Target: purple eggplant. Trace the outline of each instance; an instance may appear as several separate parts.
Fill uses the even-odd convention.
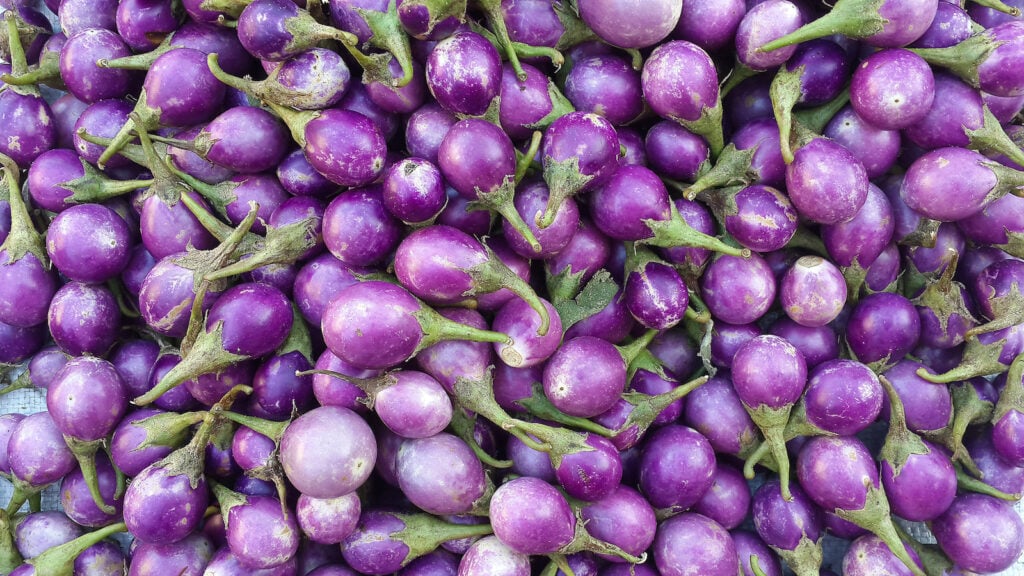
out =
[[[344,288],[323,313],[323,327],[325,342],[335,354],[355,366],[366,368],[387,368],[399,364],[431,344],[448,339],[465,339],[489,342],[510,343],[509,337],[504,334],[471,328],[443,318],[400,286],[380,281],[368,281]],[[382,315],[381,303],[390,311]]]
[[[580,18],[602,39],[612,45],[628,49],[638,49],[654,45],[667,37],[675,28],[680,18],[683,2],[676,0],[659,0],[641,5],[633,1],[627,2],[608,0],[584,0],[578,4]]]
[[[840,517],[872,532],[884,541],[889,548],[915,576],[923,576],[923,572],[911,558],[904,546],[890,516],[890,507],[879,479],[877,466],[863,443],[855,437],[817,437],[808,441],[801,450],[797,462],[797,473],[801,485],[813,501],[826,510],[835,510]]]
[[[989,496],[977,494],[966,494],[957,498],[944,514],[932,522],[932,530],[942,550],[959,566],[966,570],[982,572],[998,572],[1010,567],[1024,547],[1024,524],[1009,504]],[[964,534],[976,533],[976,538],[965,538]],[[975,526],[985,526],[982,530],[975,532]]]
[[[650,106],[658,115],[679,123],[690,131],[705,138],[710,148],[712,157],[717,157],[724,145],[721,120],[722,110],[721,98],[714,66],[708,54],[695,44],[679,40],[668,42],[657,47],[644,64],[642,75],[643,92]]]
[[[280,115],[291,131],[293,138],[303,148],[307,161],[321,174],[329,180],[339,185],[351,187],[363,186],[375,180],[385,169],[385,140],[378,127],[367,117],[359,113],[336,107],[320,111],[297,111],[277,105],[271,107]]]
[[[404,514],[376,509],[362,511],[356,530],[340,545],[346,564],[365,574],[380,574],[403,573],[397,571],[414,560],[432,552],[444,542],[450,540],[483,536],[492,533],[490,525],[486,524],[463,525],[446,522],[437,517],[424,514]]]
[[[257,81],[232,75],[220,68],[218,54],[212,54],[207,58],[211,72],[228,86],[241,90],[259,100],[296,108],[309,110],[330,108],[341,100],[349,85],[351,74],[343,59],[337,53],[319,48],[313,48],[274,65],[266,79]]]
[[[925,441],[908,429],[900,396],[883,376],[880,380],[888,393],[890,405],[889,431],[879,456],[881,464],[880,476],[893,513],[909,521],[930,521],[945,512],[953,502],[957,488],[957,476],[950,458],[937,446]]]
[[[471,201],[470,209],[485,208],[499,213],[530,245],[535,252],[540,252],[541,246],[516,209],[514,203],[514,187],[516,182],[517,168],[515,150],[509,137],[498,127],[484,120],[469,118],[457,123],[449,129],[438,150],[438,166],[448,183],[462,196]]]
[[[714,521],[700,514],[689,512],[664,520],[659,524],[652,549],[653,560],[660,574],[667,576],[683,576],[689,573],[697,573],[709,576],[732,576],[738,572],[739,564],[735,543],[728,531]]]
[[[19,181],[20,171],[10,158],[0,155],[0,160],[3,164],[3,187],[7,189],[11,214],[11,228],[5,240],[0,246],[0,322],[10,326],[26,328],[45,322],[47,310],[57,289],[57,280],[50,268],[50,262],[40,237],[33,224],[20,190]]]
[[[17,86],[5,84],[0,94],[0,153],[9,157],[19,166],[28,167],[40,154],[54,147],[57,138],[56,123],[51,110],[35,85]],[[24,74],[27,70],[25,55],[18,32],[17,11],[9,10],[3,14],[10,46],[11,73],[16,76]]]
[[[453,305],[473,298],[477,295],[507,288],[528,302],[543,320],[537,334],[543,336],[549,329],[550,319],[547,311],[534,291],[481,243],[461,231],[445,226],[431,226],[419,230],[409,235],[397,246],[394,263],[395,273],[400,283],[414,295],[434,305]]]
[[[563,203],[575,194],[602,185],[618,167],[619,141],[613,126],[601,116],[580,112],[572,112],[555,120],[545,132],[541,151],[544,168],[544,178],[550,190],[547,204],[542,216],[536,219],[537,225],[543,229],[551,226]]]
[[[248,283],[234,286],[219,297],[208,313],[204,329],[193,337],[188,352],[183,355],[183,361],[162,377],[156,386],[132,401],[138,405],[149,404],[166,392],[186,381],[211,372],[218,372],[238,361],[250,358],[258,358],[276,350],[287,339],[292,323],[292,309],[286,297],[277,289],[267,284]],[[262,313],[256,316],[248,312],[254,309],[261,309]]]
[[[97,163],[101,167],[128,142],[135,127],[149,131],[159,126],[186,126],[209,120],[223,105],[225,86],[211,74],[206,64],[206,56],[201,52],[187,47],[168,52],[156,59],[147,74],[139,100],[134,109],[135,119],[129,118],[100,156]],[[187,94],[188,98],[181,98],[181,94]]]
[[[788,470],[789,464],[783,436],[793,406],[803,393],[807,382],[807,369],[803,356],[794,346],[778,336],[766,335],[753,338],[738,349],[732,363],[732,381],[737,393],[753,420],[762,431],[779,468],[783,497],[790,499]]]

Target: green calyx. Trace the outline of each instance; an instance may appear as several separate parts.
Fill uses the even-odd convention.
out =
[[[830,11],[820,18],[805,25],[795,31],[761,46],[757,51],[768,52],[815,39],[839,34],[856,39],[866,38],[882,31],[887,21],[878,13],[886,0],[837,0]]]
[[[898,477],[907,460],[913,455],[924,455],[930,453],[930,449],[917,434],[908,429],[902,400],[893,386],[885,377],[880,375],[878,379],[887,393],[891,407],[888,432],[879,456],[880,461],[887,462],[892,467],[894,477]]]
[[[562,322],[563,332],[579,322],[594,315],[606,308],[619,291],[619,287],[608,271],[603,269],[595,273],[591,279],[572,297],[552,302]],[[573,288],[567,285],[566,294]]]
[[[34,574],[38,576],[72,576],[74,572],[74,560],[88,548],[115,534],[127,531],[127,527],[122,521],[85,534],[68,542],[49,549],[34,558],[26,561],[34,567]]]
[[[855,524],[879,537],[889,548],[892,553],[902,561],[915,576],[927,576],[923,570],[913,561],[903,544],[892,518],[889,504],[882,487],[869,484],[866,488],[865,506],[858,510],[850,510],[836,509],[835,513],[841,518]]]
[[[917,370],[916,374],[923,379],[932,383],[945,384],[969,379],[978,376],[984,376],[1001,373],[1009,367],[1000,360],[1004,348],[1007,343],[1007,339],[1003,338],[987,344],[982,343],[977,336],[968,336],[966,342],[962,362],[956,367],[942,374],[935,374],[923,367]]]
[[[652,236],[638,241],[637,243],[661,247],[677,247],[681,246],[706,249],[724,254],[746,258],[750,257],[750,250],[731,245],[719,239],[700,232],[693,228],[684,220],[674,202],[670,202],[670,217],[666,220],[659,220],[649,219],[644,222],[652,232]]]
[[[789,476],[790,462],[786,448],[785,429],[788,422],[792,407],[788,405],[780,408],[775,408],[765,405],[751,407],[743,404],[751,418],[762,432],[769,450],[778,468],[780,482],[781,494],[786,501],[792,501],[793,497],[789,485]]]
[[[34,256],[45,268],[49,269],[50,263],[45,247],[42,236],[36,231],[22,193],[19,180],[20,170],[15,162],[8,156],[0,154],[0,166],[3,172],[3,187],[7,188],[11,214],[11,227],[7,237],[0,247],[0,251],[4,251],[7,256],[7,261],[2,263],[8,265],[20,260],[30,254]]]

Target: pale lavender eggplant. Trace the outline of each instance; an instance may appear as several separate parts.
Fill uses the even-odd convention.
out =
[[[528,477],[520,477],[501,485],[492,496],[489,507],[489,514],[495,535],[502,543],[522,554],[548,554],[556,552],[573,541],[577,521],[564,497],[554,487],[539,479]],[[528,502],[533,504],[528,507],[524,506]]]
[[[529,556],[516,551],[505,544],[495,536],[488,536],[476,541],[463,556],[459,564],[459,574],[463,575],[512,576],[527,576],[531,573]]]
[[[615,545],[628,553],[639,556],[649,548],[655,537],[656,526],[655,511],[642,495],[633,488],[625,485],[620,485],[601,499],[588,503],[581,508],[581,516],[587,523],[587,529],[594,537]],[[601,555],[604,559],[616,562],[622,559]]]
[[[602,339],[590,336],[582,336],[565,341],[554,353],[544,368],[543,380],[545,396],[560,410],[571,415],[586,418],[601,414],[612,407],[626,387],[627,364],[624,353],[617,347]]]
[[[781,279],[779,290],[780,300],[787,315],[798,324],[810,327],[824,326],[836,318],[840,313],[845,305],[847,297],[847,286],[842,274],[834,264],[817,256],[804,256],[797,260]]]
[[[467,525],[449,523],[435,517],[423,514],[401,514],[375,509],[363,511],[356,529],[342,544],[341,550],[347,564],[364,574],[390,574],[396,572],[410,561],[432,551],[447,540],[484,535],[491,533],[490,526],[473,524]]]
[[[32,559],[36,558],[50,548],[64,544],[82,535],[82,527],[77,525],[60,511],[43,511],[26,515],[14,530],[15,543],[22,556],[27,559]]]
[[[926,217],[941,221],[956,221],[978,213],[994,200],[1010,192],[1019,185],[1019,172],[993,164],[980,154],[965,148],[947,147],[930,151],[914,162],[908,170],[899,194],[909,207]]]
[[[165,570],[170,570],[180,576],[201,576],[206,566],[211,559],[215,551],[215,547],[212,541],[202,533],[196,532],[177,542],[169,544],[162,544],[140,543],[133,552],[129,569],[128,576],[143,576],[156,573]]]
[[[843,574],[850,576],[866,576],[870,574],[883,573],[895,576],[909,576],[913,573],[891,552],[886,544],[879,537],[872,535],[864,535],[853,541],[843,558],[842,564]],[[907,547],[908,552],[913,559],[916,554]]]
[[[344,541],[355,529],[360,515],[361,505],[357,493],[353,492],[333,499],[318,499],[303,494],[299,496],[295,509],[298,525],[306,536],[316,542],[323,544],[338,544]]]
[[[298,549],[300,532],[293,512],[274,497],[264,496],[245,496],[217,484],[213,484],[213,490],[219,501],[225,518],[227,545],[242,565],[251,569],[265,569],[284,564],[294,557]]]
[[[398,435],[410,439],[431,437],[443,431],[452,420],[452,404],[441,384],[427,374],[410,370],[389,373],[389,384],[374,395],[374,409],[382,422]]]
[[[764,259],[753,253],[748,259],[729,255],[721,255],[709,264],[701,280],[701,296],[715,318],[734,324],[745,324],[755,321],[768,311],[775,298],[776,292],[776,284],[774,276]]]
[[[483,466],[468,445],[458,437],[447,433],[440,433],[430,437],[407,440],[399,447],[396,465],[396,474],[399,485],[406,497],[421,509],[434,515],[463,514],[469,512],[483,502],[478,502],[485,494],[487,483]]]
[[[128,567],[126,555],[118,544],[109,540],[105,540],[91,546],[81,553],[74,561],[74,572],[83,576],[116,576],[126,574]]]
[[[408,235],[398,246],[395,253],[394,269],[399,282],[414,295],[432,304],[453,305],[473,299],[477,296],[505,289],[527,301],[543,320],[537,334],[542,335],[548,330],[549,315],[532,288],[481,242],[454,228],[441,225],[435,225],[418,230]]]
[[[294,556],[287,561],[270,568],[254,569],[243,564],[237,554],[233,553],[229,547],[221,546],[213,556],[203,571],[204,576],[294,576],[298,574],[298,559]]]
[[[544,336],[537,336],[542,321],[541,317],[523,299],[515,298],[506,303],[496,314],[492,323],[492,329],[508,336],[508,341],[494,343],[494,350],[502,361],[512,367],[529,367],[543,363],[558,349],[561,340],[562,328],[561,320],[553,305],[541,298],[550,318],[550,328]]]
[[[770,51],[809,40],[839,34],[864,41],[867,45],[883,48],[901,47],[913,42],[923,35],[934,18],[937,10],[938,0],[916,0],[904,2],[891,0],[878,1],[847,0],[837,3],[826,15],[803,26],[797,30],[763,46],[763,50]]]
[[[721,100],[715,68],[708,54],[696,45],[686,41],[676,40],[659,45],[644,64],[641,79],[644,96],[652,110],[660,116],[680,123],[694,133],[703,137],[708,141],[712,156],[716,156],[724,145],[720,116],[722,111]]]
[[[643,48],[654,45],[667,37],[675,29],[680,17],[683,2],[679,0],[659,0],[642,4],[636,0],[625,2],[609,0],[583,0],[578,4],[580,17],[601,39],[614,46],[630,49]]]
[[[325,342],[334,353],[351,364],[363,368],[388,368],[406,360],[425,347],[442,340],[453,339],[468,339],[510,344],[510,338],[504,334],[479,330],[455,323],[440,316],[403,288],[383,281],[368,281],[344,288],[325,310],[322,323]],[[548,336],[558,337],[562,328],[553,322]],[[549,314],[557,316],[553,309],[549,309]]]
[[[75,468],[75,458],[64,442],[62,435],[51,416],[45,411],[27,416],[17,423],[11,433],[7,445],[7,458],[12,477],[32,487],[40,488],[58,480]]]
[[[345,408],[333,406],[323,406],[310,411],[291,422],[280,441],[280,456],[282,466],[287,477],[300,492],[316,498],[335,498],[350,493],[364,483],[374,468],[377,451],[372,431],[361,416]],[[339,440],[325,445],[321,440],[326,436]],[[314,460],[307,457],[312,449],[320,456]]]
[[[355,384],[346,380],[325,374],[313,374],[313,387],[314,395],[319,403],[324,406],[341,406],[360,413],[365,413],[367,409],[364,403],[367,397],[364,391]],[[372,378],[380,375],[380,371],[376,370],[357,369],[340,359],[328,349],[323,351],[317,360],[314,369],[335,372],[354,378]]]

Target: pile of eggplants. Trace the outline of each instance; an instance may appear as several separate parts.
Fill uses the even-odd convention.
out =
[[[1015,564],[1024,550],[1024,523],[1014,508],[1024,486],[1024,0],[449,0],[1,0],[0,66],[0,395],[27,389],[47,401],[43,413],[0,415],[0,472],[14,495],[0,507],[0,574],[60,576],[166,575],[757,576],[996,574]],[[41,492],[57,489],[60,510],[41,510]],[[840,555],[822,553],[825,538],[847,540]]]

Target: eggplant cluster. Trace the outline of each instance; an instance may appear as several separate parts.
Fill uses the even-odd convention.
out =
[[[1013,566],[1024,551],[1024,522],[1014,507],[1024,491],[1024,0],[434,0],[0,0],[0,383],[0,394],[45,396],[45,412],[0,415],[0,471],[13,496],[0,512],[0,574],[51,576],[175,575],[756,576],[997,574]],[[41,510],[40,492],[59,488],[61,510]],[[823,543],[837,538],[846,552],[825,557]]]

